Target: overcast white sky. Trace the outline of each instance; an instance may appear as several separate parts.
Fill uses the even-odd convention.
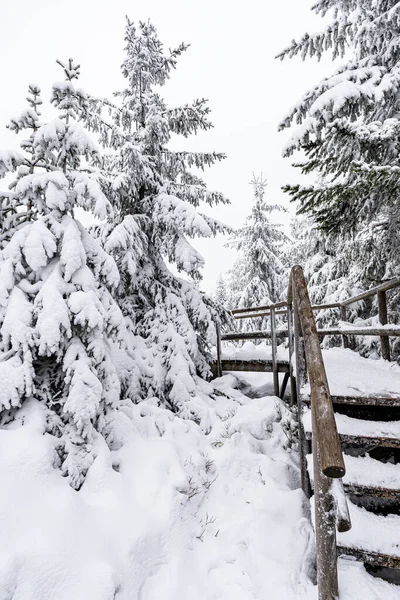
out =
[[[252,196],[249,182],[253,173],[263,172],[269,183],[268,200],[290,206],[280,188],[284,183],[296,181],[297,176],[288,159],[281,158],[282,149],[289,132],[277,133],[277,126],[280,120],[305,91],[327,74],[327,66],[313,62],[303,63],[297,59],[281,62],[273,58],[280,50],[305,32],[320,29],[322,22],[310,12],[311,0],[201,0],[132,0],[1,0],[0,43],[0,149],[16,144],[12,134],[4,127],[9,118],[24,108],[27,85],[34,82],[41,86],[44,98],[49,98],[52,83],[62,78],[61,72],[54,60],[72,57],[82,64],[80,86],[90,93],[107,96],[121,86],[119,69],[123,56],[124,15],[134,20],[152,19],[166,47],[173,47],[183,40],[192,45],[181,58],[177,69],[164,91],[164,96],[170,105],[188,102],[197,97],[209,98],[214,129],[191,139],[185,146],[194,149],[226,152],[227,160],[207,172],[205,177],[211,187],[218,189],[231,199],[232,205],[207,212],[233,226],[240,226],[251,209]],[[211,291],[219,272],[228,270],[235,258],[234,251],[223,248],[227,240],[220,238],[202,241],[197,244],[206,261],[202,288]]]

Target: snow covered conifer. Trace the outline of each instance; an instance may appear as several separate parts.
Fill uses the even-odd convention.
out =
[[[116,95],[120,102],[113,103],[103,99],[92,99],[93,114],[88,117],[90,126],[101,134],[102,143],[115,149],[108,163],[110,197],[116,210],[115,226],[99,231],[106,248],[115,254],[121,278],[118,294],[120,304],[131,332],[141,376],[141,393],[143,397],[156,396],[177,411],[192,416],[199,412],[195,401],[197,376],[209,376],[209,349],[215,338],[215,323],[222,315],[221,310],[189,280],[176,277],[167,266],[167,261],[191,279],[200,280],[203,258],[190,242],[190,238],[212,236],[226,229],[223,225],[197,210],[201,203],[211,205],[227,201],[221,193],[208,190],[205,182],[190,169],[202,170],[225,157],[221,154],[171,150],[168,145],[173,135],[188,137],[200,130],[207,130],[212,126],[208,118],[209,110],[205,99],[195,100],[192,104],[174,108],[167,107],[159,92],[167,82],[179,56],[188,48],[184,43],[166,53],[151,22],[135,24],[127,20],[125,36],[126,56],[121,68],[127,86]],[[107,110],[112,116],[105,124]]]
[[[343,64],[306,94],[291,110],[282,123],[281,129],[296,123],[298,127],[286,147],[285,152],[288,156],[298,149],[304,151],[307,160],[295,164],[304,173],[315,173],[318,181],[311,186],[289,185],[284,188],[300,205],[300,211],[308,214],[326,231],[352,232],[372,258],[366,266],[366,277],[375,282],[388,278],[399,268],[398,254],[400,223],[400,162],[399,79],[397,75],[400,52],[400,26],[398,2],[367,0],[363,2],[352,2],[348,0],[318,0],[312,9],[319,15],[332,17],[323,31],[313,34],[305,34],[298,42],[294,41],[280,54],[281,58],[297,55],[321,57],[324,52],[332,51],[333,59],[340,58],[344,60]]]
[[[239,300],[239,306],[254,306],[274,303],[278,301],[283,290],[287,284],[286,272],[283,257],[284,244],[288,241],[287,237],[283,232],[280,225],[273,223],[270,219],[271,213],[275,210],[282,210],[281,206],[268,204],[264,199],[266,183],[262,176],[253,178],[251,182],[254,194],[254,202],[251,213],[247,219],[245,225],[234,233],[230,245],[238,250],[244,269],[242,269],[241,293]]]
[[[118,284],[119,274],[114,260],[74,217],[74,208],[81,206],[103,220],[111,213],[111,206],[101,189],[96,169],[88,166],[88,161],[100,160],[98,149],[78,123],[87,107],[87,100],[83,91],[75,88],[74,82],[79,76],[79,67],[71,59],[65,64],[61,63],[66,80],[53,85],[51,101],[59,114],[52,121],[42,123],[40,112],[40,90],[36,85],[29,88],[28,108],[9,124],[16,133],[28,130],[29,138],[21,142],[21,152],[0,152],[0,175],[15,171],[16,177],[8,192],[0,193],[5,202],[1,227],[2,245],[0,257],[0,418],[3,426],[21,416],[25,421],[31,411],[42,413],[43,430],[56,436],[60,467],[74,488],[79,488],[94,458],[94,443],[99,432],[105,436],[110,412],[117,407],[120,399],[120,381],[113,362],[111,344],[118,344],[122,337],[122,315],[113,298],[112,291]]]
[[[217,279],[216,286],[215,300],[220,304],[226,307],[227,301],[228,299],[226,286],[224,278],[221,272]]]

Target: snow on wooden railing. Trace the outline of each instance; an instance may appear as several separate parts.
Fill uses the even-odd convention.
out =
[[[380,336],[381,351],[382,357],[386,360],[390,360],[390,350],[389,337],[400,337],[400,328],[395,325],[388,326],[388,316],[386,292],[396,288],[400,287],[400,278],[394,278],[359,294],[349,298],[341,302],[317,305],[311,305],[312,312],[323,310],[332,309],[340,309],[340,320],[337,327],[331,327],[317,330],[318,335],[322,337],[330,335],[342,335],[343,348],[349,348],[350,344],[349,336]],[[360,327],[347,323],[347,311],[349,306],[358,302],[377,295],[379,325],[374,327]],[[270,316],[273,310],[275,316],[286,315],[289,300],[270,305],[235,309],[230,311],[231,315],[236,319],[246,319]],[[271,337],[271,331],[259,332],[258,339]],[[237,337],[234,339],[241,339]]]
[[[302,268],[296,265],[291,271],[288,292],[288,306],[293,309],[297,388],[301,390],[308,374],[311,396],[312,426],[312,445],[314,480],[315,525],[317,556],[317,579],[319,600],[335,600],[338,596],[337,558],[336,541],[336,526],[342,530],[351,528],[343,486],[333,484],[333,478],[342,478],[346,472],[339,438],[315,320]],[[307,493],[305,478],[306,470],[306,448],[301,420],[299,417],[300,445],[304,489]],[[302,409],[300,396],[298,402],[299,416]]]
[[[380,336],[382,358],[390,360],[389,336],[400,336],[400,326],[388,325],[386,292],[400,286],[400,278],[393,279],[341,302],[319,305],[311,305],[303,272],[299,265],[291,269],[287,301],[264,306],[241,308],[230,311],[235,320],[270,316],[270,331],[234,332],[218,335],[217,361],[222,374],[220,340],[271,339],[275,395],[278,395],[279,386],[277,362],[277,337],[287,337],[289,341],[289,374],[291,386],[291,402],[298,405],[298,411],[301,416],[302,407],[300,391],[304,386],[308,374],[311,396],[313,472],[315,507],[315,524],[317,555],[318,600],[336,600],[338,596],[336,528],[340,531],[349,531],[351,524],[346,499],[341,479],[346,472],[320,345],[320,338],[329,335],[341,335],[344,348],[350,347],[349,336]],[[347,307],[377,294],[379,326],[371,327],[347,323]],[[340,320],[337,327],[318,329],[312,312],[336,308],[340,310]],[[307,444],[302,423],[299,417],[299,440],[302,469],[302,487],[306,494],[310,493],[306,466]],[[287,328],[276,328],[277,315],[287,315]],[[293,353],[296,361],[296,378],[293,373]]]

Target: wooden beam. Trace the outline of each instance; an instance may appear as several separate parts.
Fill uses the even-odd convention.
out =
[[[376,396],[370,395],[372,396],[331,396],[333,404],[345,404],[359,406],[373,406],[396,407],[400,407],[400,397],[396,397]]]
[[[217,344],[217,361],[216,365],[217,369],[216,371],[217,373],[217,377],[221,377],[222,376],[221,355],[221,339],[220,326],[218,325],[216,326]]]
[[[386,291],[380,291],[377,293],[378,305],[378,309],[379,323],[384,326],[388,323],[387,302],[386,295]],[[388,337],[380,336],[381,350],[381,354],[383,359],[390,361],[390,345]]]
[[[351,335],[389,337],[400,337],[400,328],[383,328],[375,327],[361,328],[355,327],[350,329],[340,328],[331,328],[319,329],[317,332],[318,336],[335,335]]]
[[[317,436],[313,436],[313,442],[312,446],[314,471],[314,493],[315,527],[317,558],[317,572],[318,594],[319,600],[338,600],[339,596],[338,589],[337,562],[336,549],[336,514],[334,497],[332,491],[332,479],[324,475],[321,468],[319,447],[317,439]],[[316,427],[315,421],[312,428]]]
[[[311,406],[320,456],[321,468],[324,475],[337,478],[343,477],[345,473],[345,467],[335,420],[331,398],[315,321],[312,311],[303,271],[299,265],[292,268],[293,283],[304,342],[308,373],[311,391]]]
[[[374,497],[400,501],[400,489],[394,489],[378,487],[362,485],[363,484],[347,483],[343,483],[346,493],[351,494],[357,496],[370,496]]]
[[[272,308],[282,308],[287,306],[287,301],[284,301],[270,305],[266,305],[255,307],[247,307],[230,310],[229,312],[233,315],[241,313],[252,312],[259,312],[268,311]]]
[[[251,360],[227,359],[221,359],[222,371],[236,371],[253,372],[251,371],[260,372],[272,372],[273,370],[272,360]],[[289,373],[289,365],[288,361],[281,361],[277,360],[277,368],[279,373]]]
[[[271,339],[271,331],[254,331],[252,332],[238,332],[240,333],[232,332],[221,335],[221,340],[224,341],[250,340],[253,339]],[[287,337],[289,331],[279,329],[281,330],[276,330],[276,335],[278,338]]]
[[[355,558],[359,561],[365,563],[376,566],[396,569],[400,569],[400,556],[395,556],[363,549],[343,546],[341,544],[337,549],[338,556],[351,556]]]
[[[294,343],[296,367],[296,392],[297,410],[299,429],[299,445],[301,473],[301,480],[302,490],[309,499],[311,496],[311,488],[307,468],[307,455],[309,451],[308,445],[304,430],[302,418],[303,407],[300,392],[306,381],[306,360],[304,350],[304,340],[303,340],[296,297],[293,297],[293,304],[294,338]]]
[[[277,366],[277,343],[276,326],[275,309],[271,307],[271,340],[272,362],[273,375],[274,393],[275,396],[279,397],[279,376]]]
[[[343,306],[348,306],[355,303],[365,299],[373,296],[379,292],[389,291],[390,290],[400,286],[400,278],[395,278],[382,284],[363,292],[356,296],[347,299],[340,304]]]
[[[288,305],[287,312],[288,336],[289,353],[290,377],[291,399],[291,406],[297,405],[297,395],[296,380],[294,376],[293,369],[293,361],[294,343],[293,320],[293,314],[292,305]]]
[[[341,306],[340,309],[340,317],[342,321],[346,322],[347,320],[347,309],[345,306]],[[348,337],[344,334],[342,334],[342,342],[343,348],[348,348],[349,346],[349,342]]]

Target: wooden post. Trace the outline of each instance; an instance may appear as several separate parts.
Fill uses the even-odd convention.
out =
[[[345,475],[345,467],[332,404],[327,378],[315,321],[312,311],[307,288],[301,266],[295,266],[292,270],[293,283],[295,287],[295,304],[301,326],[307,363],[307,369],[310,382],[311,394],[311,405],[313,417],[313,436],[317,436],[319,447],[321,467],[323,473],[328,477],[339,478]]]
[[[301,328],[296,298],[294,294],[293,299],[294,331],[294,342],[296,366],[296,396],[298,417],[299,437],[300,462],[301,468],[301,486],[306,496],[310,499],[311,493],[311,487],[307,470],[307,455],[309,451],[302,422],[302,415],[303,411],[301,394],[301,390],[306,382],[306,367],[304,347],[304,342],[301,333]]]
[[[332,480],[324,475],[321,469],[317,437],[314,432],[312,444],[313,449],[314,481],[315,524],[317,559],[317,568],[318,600],[338,600],[339,596],[338,591],[337,560],[336,535],[336,515],[334,498],[332,492]]]
[[[273,382],[274,384],[274,395],[279,397],[279,377],[277,363],[277,345],[276,328],[276,324],[275,309],[271,307],[271,333],[272,355]]]
[[[386,325],[388,322],[387,307],[386,291],[378,291],[377,295],[378,299],[378,307],[379,323],[382,325]],[[389,338],[386,336],[381,336],[380,338],[381,350],[382,358],[386,360],[390,361],[390,347]]]
[[[294,349],[293,322],[292,305],[290,304],[287,309],[287,320],[288,332],[289,354],[289,373],[290,377],[291,399],[291,406],[297,405],[297,397],[296,382],[295,378],[293,374],[293,366],[292,362]]]
[[[340,320],[346,322],[347,320],[347,310],[346,306],[340,306]],[[343,334],[342,335],[342,342],[343,348],[348,348],[349,346],[349,340],[347,336]]]
[[[219,324],[216,325],[217,345],[217,377],[221,377],[222,375],[221,354],[221,337],[220,328]]]

